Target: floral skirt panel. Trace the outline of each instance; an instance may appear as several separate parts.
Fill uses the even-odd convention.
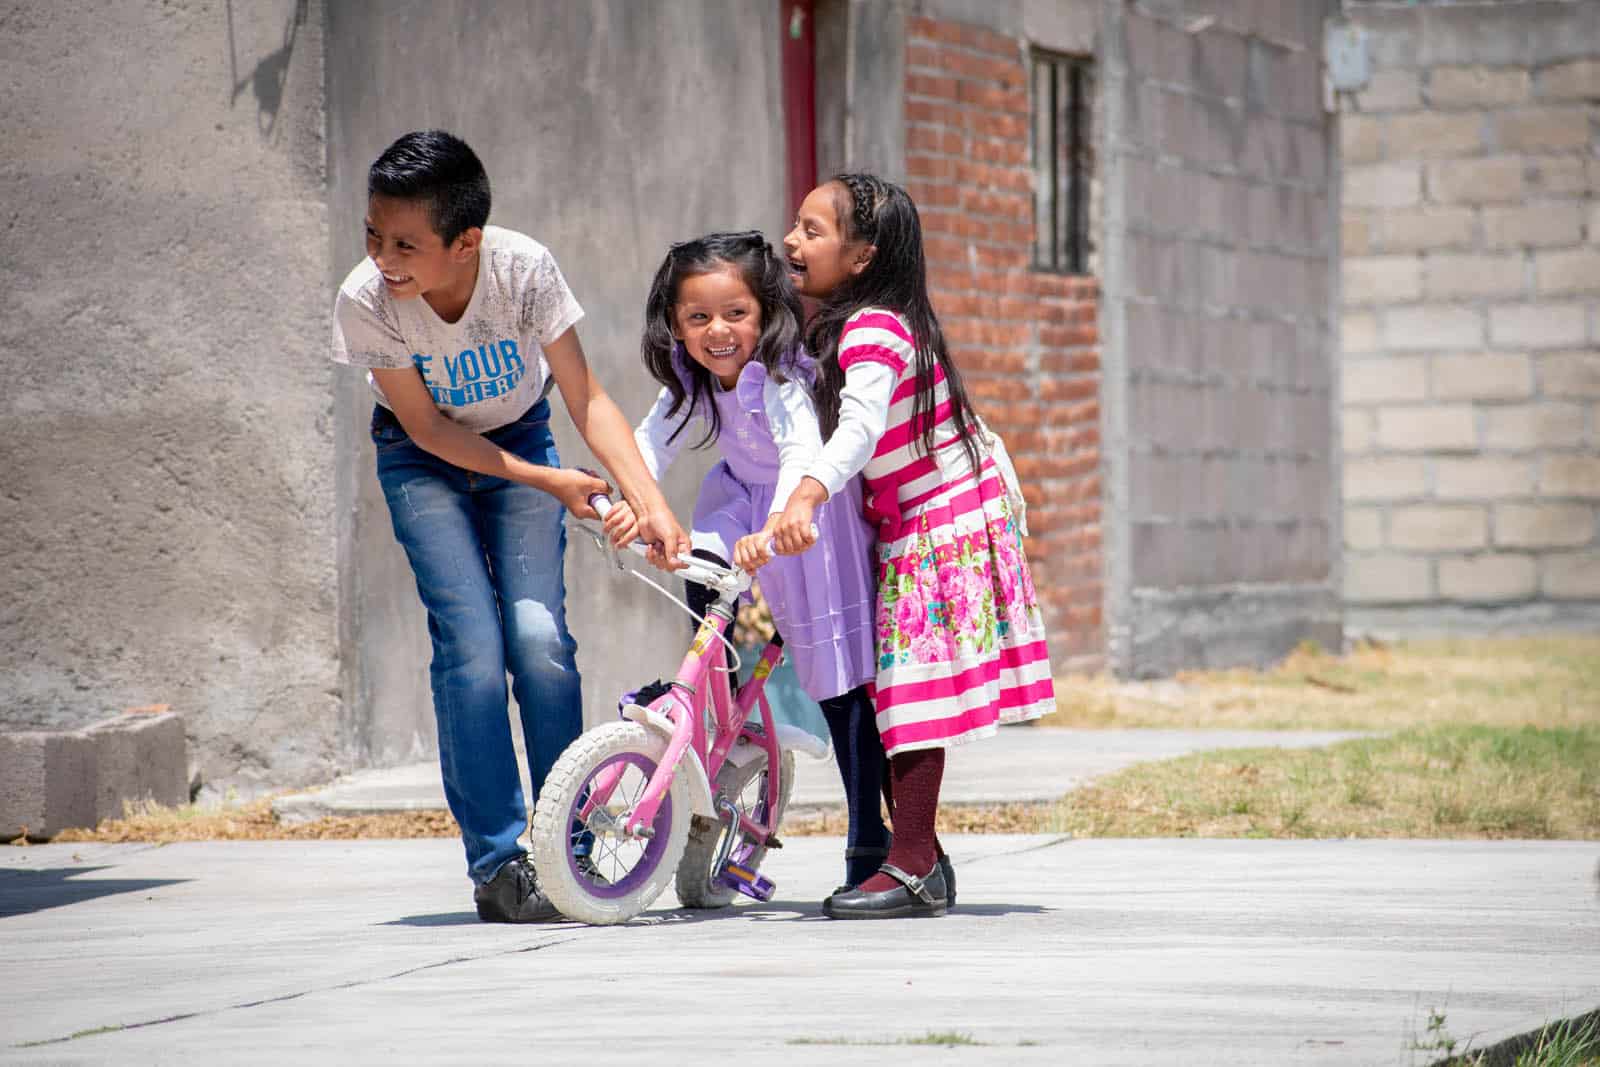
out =
[[[877,624],[877,721],[887,753],[953,745],[993,734],[1000,724],[1033,719],[1056,709],[1042,617],[1017,526],[997,470],[987,461],[977,485],[969,476],[901,517],[895,528],[880,528]]]

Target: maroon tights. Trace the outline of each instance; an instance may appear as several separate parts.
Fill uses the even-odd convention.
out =
[[[893,826],[893,838],[887,862],[914,876],[923,877],[930,873],[943,853],[935,829],[939,793],[945,764],[945,751],[941,747],[901,753],[889,758],[889,773],[884,783]],[[901,883],[885,874],[876,873],[861,886],[864,891],[877,892],[894,888]]]

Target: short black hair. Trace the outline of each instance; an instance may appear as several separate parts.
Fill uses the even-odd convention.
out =
[[[479,158],[465,142],[442,129],[406,133],[387,148],[369,168],[368,194],[425,202],[430,212],[435,230],[447,247],[467,229],[486,225],[491,203],[489,179]]]

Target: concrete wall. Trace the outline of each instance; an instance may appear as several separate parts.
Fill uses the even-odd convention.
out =
[[[643,5],[622,0],[590,3],[350,2],[329,6],[328,83],[331,268],[322,281],[326,290],[360,258],[366,166],[398,134],[435,125],[462,135],[484,159],[494,191],[492,222],[528,232],[551,248],[588,316],[578,331],[601,379],[631,419],[642,417],[657,390],[638,360],[638,339],[647,285],[668,244],[712,229],[764,228],[776,241],[786,228],[777,5],[727,0],[686,5]],[[334,401],[339,478],[339,558],[346,745],[361,761],[385,765],[434,751],[425,620],[407,564],[393,539],[364,433],[372,402],[360,374],[340,372]],[[589,722],[614,717],[617,693],[673,668],[686,647],[688,618],[638,581],[608,574],[589,544],[568,544],[568,617],[578,642]],[[683,459],[667,484],[681,521],[688,525],[694,491],[708,462],[702,456]],[[567,465],[595,465],[555,398],[557,440]]]
[[[1107,610],[1111,664],[1120,674],[1153,675],[1184,666],[1267,661],[1308,637],[1334,646],[1340,641],[1335,434],[1330,322],[1336,257],[1337,164],[1322,101],[1321,41],[1333,4],[1316,0],[1263,4],[1162,0],[1130,5],[1113,0],[1103,7],[1102,86],[1106,155],[1102,314],[1107,537]]]
[[[323,779],[336,769],[339,704],[332,516],[335,507],[326,336],[327,235],[323,189],[321,4],[303,1],[59,4],[0,2],[0,300],[0,358],[9,385],[0,399],[0,516],[8,584],[0,625],[0,728],[78,728],[131,705],[168,704],[188,723],[191,758],[206,780],[281,784]]]
[[[1393,632],[1487,626],[1600,625],[1600,218],[1594,204],[1600,189],[1600,4],[1539,2],[1469,7],[1391,9],[1351,6],[1352,19],[1369,33],[1374,75],[1365,90],[1341,95],[1341,131],[1345,164],[1343,372],[1345,593],[1354,625]]]

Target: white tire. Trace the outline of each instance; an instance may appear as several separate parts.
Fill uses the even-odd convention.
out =
[[[629,837],[607,829],[606,819],[632,810],[666,751],[666,738],[632,721],[606,724],[582,734],[560,757],[542,788],[532,824],[532,853],[543,891],[566,917],[601,926],[625,922],[644,911],[675,876],[688,837],[691,817],[690,790],[681,775],[675,775],[657,811],[652,838]],[[589,825],[594,838],[588,869],[574,855],[574,844],[586,827],[575,820],[590,783],[606,767],[620,767],[623,773],[599,819],[591,817]]]
[[[696,815],[691,821],[686,849],[677,869],[675,888],[681,904],[689,908],[720,908],[731,904],[737,891],[711,880],[716,872],[712,869],[725,833],[734,832],[720,819]],[[764,751],[741,767],[725,761],[717,776],[715,794],[726,797],[748,815],[765,802],[768,760]],[[794,782],[794,755],[786,749],[781,756],[777,811],[768,822],[776,830],[780,825]],[[757,869],[767,853],[767,846],[735,842],[732,856],[751,869]]]

